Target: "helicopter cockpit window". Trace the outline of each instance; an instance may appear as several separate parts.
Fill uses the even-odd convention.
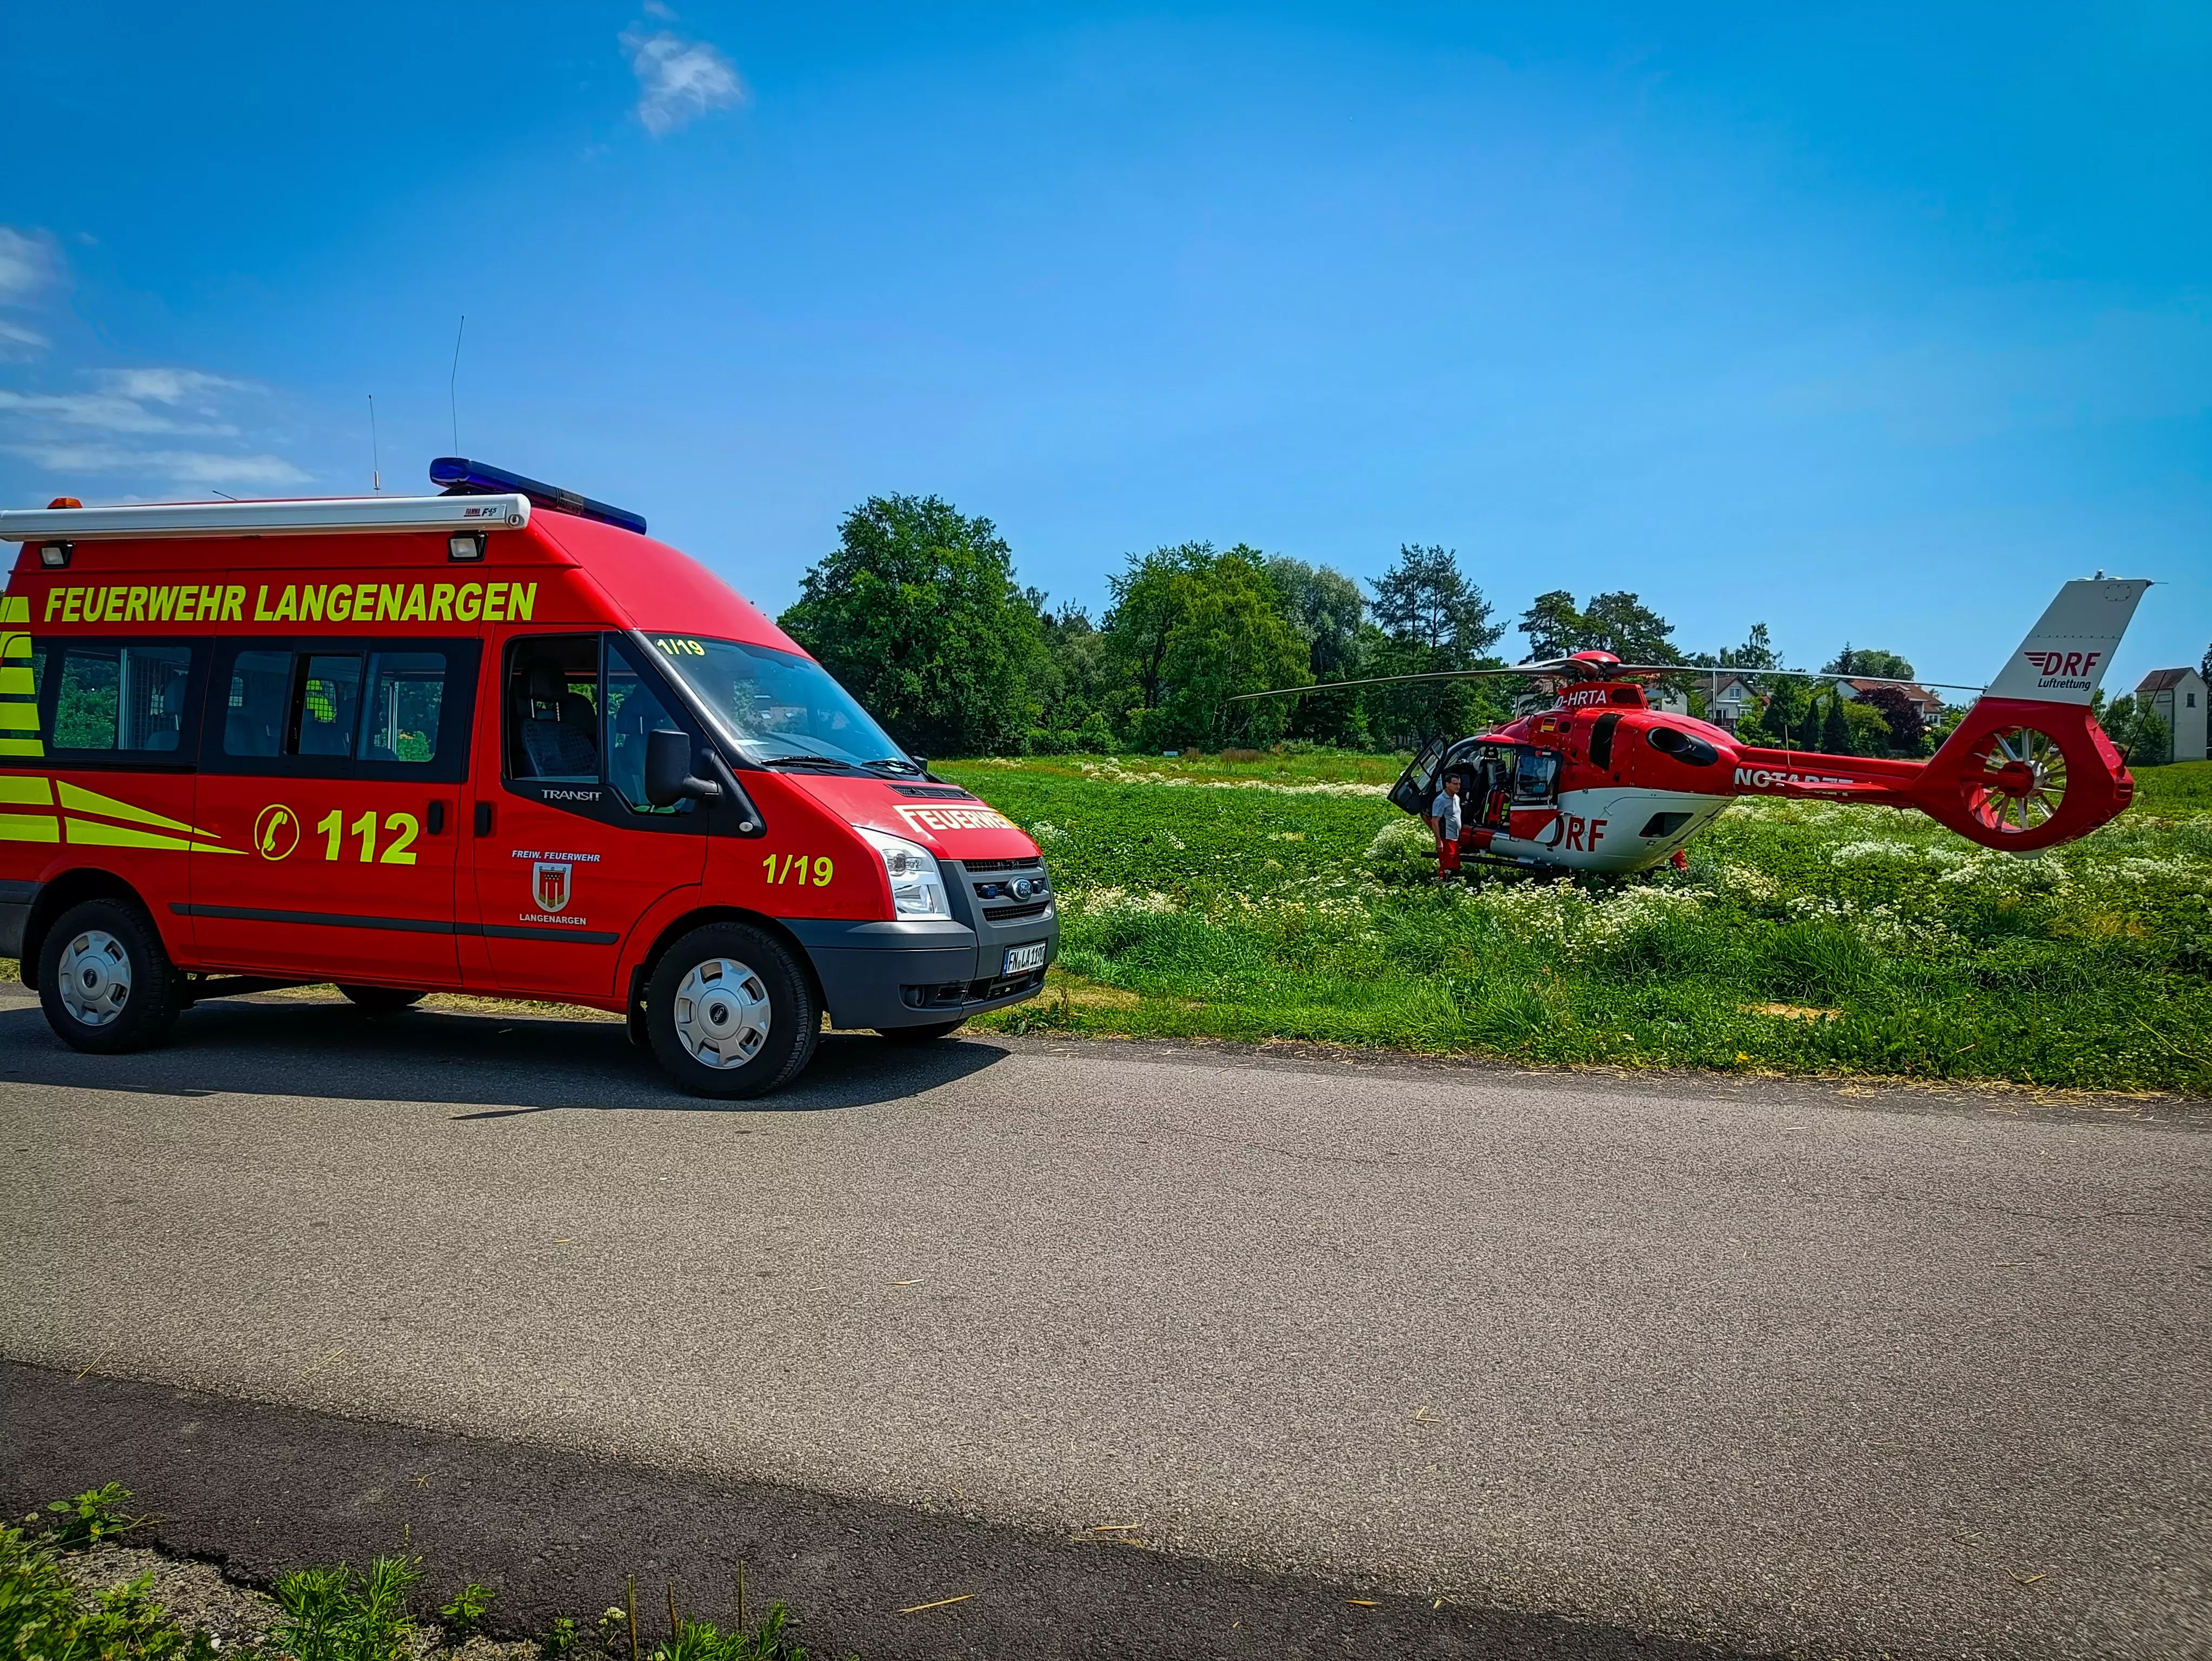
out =
[[[1557,788],[1559,758],[1555,753],[1524,750],[1518,757],[1514,779],[1513,793],[1515,802],[1522,804],[1549,801],[1554,798]]]

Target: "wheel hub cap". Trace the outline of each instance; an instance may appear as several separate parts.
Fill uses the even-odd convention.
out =
[[[687,971],[674,997],[673,1019],[676,1035],[688,1054],[706,1066],[731,1069],[753,1060],[764,1045],[770,1031],[771,1007],[766,985],[747,964],[719,957],[702,961]]]
[[[79,934],[66,946],[58,967],[58,989],[64,1005],[74,1019],[90,1026],[103,1026],[117,1019],[126,1006],[131,992],[132,977],[130,958],[119,940],[107,932],[94,929]]]

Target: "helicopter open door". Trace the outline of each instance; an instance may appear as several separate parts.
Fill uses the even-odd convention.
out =
[[[1407,813],[1425,818],[1435,794],[1447,747],[1443,739],[1432,739],[1419,751],[1389,794],[1389,800]]]

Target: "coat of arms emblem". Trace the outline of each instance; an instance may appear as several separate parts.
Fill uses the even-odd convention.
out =
[[[572,890],[571,865],[562,861],[540,861],[534,863],[532,897],[539,910],[550,915],[564,911],[570,901]]]

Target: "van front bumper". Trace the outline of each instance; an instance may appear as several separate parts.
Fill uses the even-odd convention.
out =
[[[1008,946],[1042,940],[1048,964],[1058,955],[1059,929],[1055,914],[1048,912],[1017,928],[988,925],[981,932],[958,922],[856,922],[811,919],[781,920],[810,955],[835,1028],[878,1030],[943,1023],[1018,1003],[1042,990],[1044,967],[1007,977],[1002,971]]]

